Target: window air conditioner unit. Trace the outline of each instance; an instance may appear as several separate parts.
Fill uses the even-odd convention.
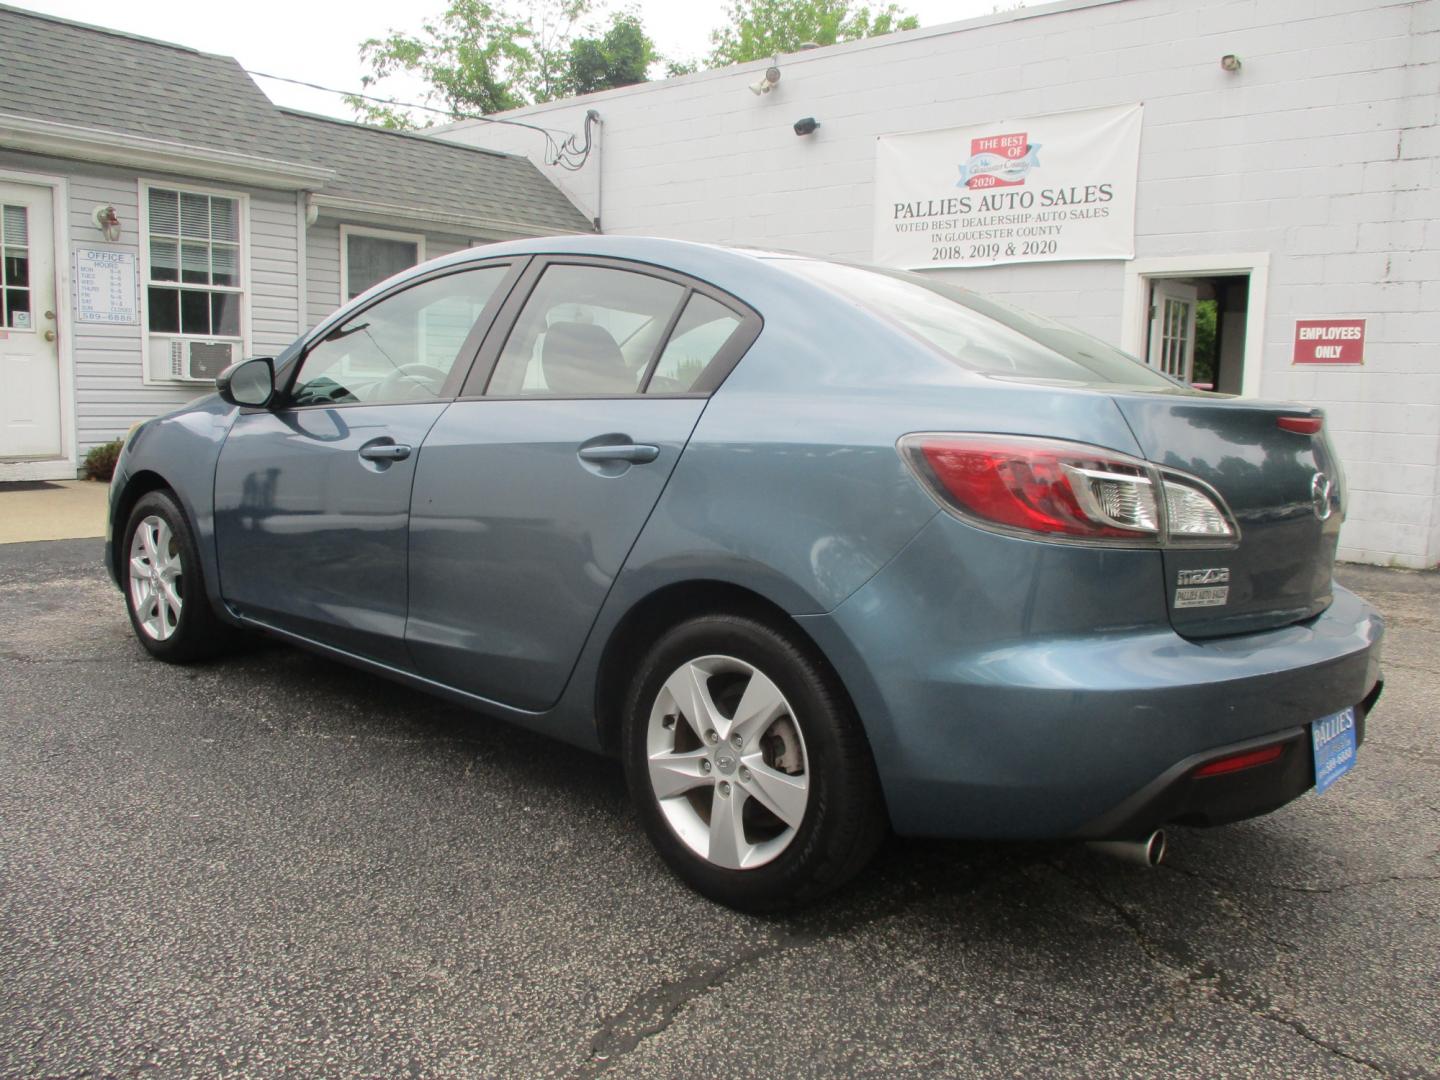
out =
[[[219,374],[239,357],[240,343],[228,341],[151,337],[149,352],[149,374],[151,381],[194,383],[212,383]]]

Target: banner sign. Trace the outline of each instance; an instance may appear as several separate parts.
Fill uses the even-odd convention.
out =
[[[881,265],[903,268],[982,266],[1025,262],[1132,258],[1142,106],[1137,104],[992,123],[971,127],[878,137],[873,258]]]
[[[1366,319],[1327,319],[1297,320],[1292,364],[1342,364],[1359,365],[1364,363]]]

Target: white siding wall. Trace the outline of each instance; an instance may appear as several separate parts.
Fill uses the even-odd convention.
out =
[[[123,435],[131,424],[180,406],[208,391],[204,386],[145,384],[142,327],[77,323],[72,307],[68,324],[73,333],[78,451],[81,458],[90,447]],[[249,195],[250,230],[246,239],[250,272],[247,295],[251,350],[257,354],[274,353],[294,339],[299,319],[297,281],[297,220],[293,193],[265,191],[145,172],[145,179],[185,187],[221,188]],[[101,247],[139,253],[139,185],[142,173],[0,151],[0,168],[68,177],[70,201],[68,219],[70,247]],[[113,203],[123,228],[119,243],[108,245],[92,219],[95,206]],[[65,266],[57,270],[70,273],[69,254]]]
[[[306,262],[307,280],[307,327],[314,327],[340,306],[340,221],[322,216],[307,232]],[[425,258],[429,259],[452,253],[472,245],[471,240],[453,235],[426,232],[425,237]],[[390,231],[413,233],[419,230],[395,225]]]
[[[307,327],[313,328],[340,305],[340,258],[339,225],[335,221],[321,219],[307,229],[306,247],[307,295]]]
[[[958,24],[781,58],[782,80],[775,92],[757,99],[746,88],[767,65],[760,63],[523,110],[548,126],[578,132],[587,107],[603,117],[603,229],[718,242],[756,244],[862,259],[869,258],[876,136],[1131,102],[1145,103],[1136,227],[1138,258],[1270,253],[1264,360],[1261,393],[1323,405],[1348,470],[1353,500],[1341,544],[1344,557],[1420,567],[1440,560],[1440,216],[1436,85],[1440,78],[1440,0],[1239,0],[1201,4],[1187,0],[1075,0]],[[1119,342],[1125,263],[1089,261],[940,272]],[[1368,318],[1367,365],[1358,371],[1290,368],[1294,319],[1331,315]],[[454,128],[446,137],[528,154],[544,167],[534,132],[491,125]],[[595,214],[598,173],[594,158],[581,173],[545,170],[588,213]],[[810,114],[822,122],[814,137],[796,138],[790,124]],[[1228,52],[1242,57],[1242,71],[1225,73],[1218,62]]]

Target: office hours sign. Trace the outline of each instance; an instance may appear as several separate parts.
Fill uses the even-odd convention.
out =
[[[1133,258],[1136,191],[1142,108],[1139,104],[1004,121],[936,131],[880,136],[877,147],[874,258],[882,265],[906,269],[979,266],[1026,262]]]

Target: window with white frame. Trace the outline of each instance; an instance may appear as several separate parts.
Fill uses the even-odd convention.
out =
[[[148,328],[151,333],[241,339],[244,295],[240,199],[233,197],[150,186],[147,191]]]
[[[388,232],[342,226],[343,302],[354,298],[381,281],[422,261],[424,254],[423,237],[419,235]]]

